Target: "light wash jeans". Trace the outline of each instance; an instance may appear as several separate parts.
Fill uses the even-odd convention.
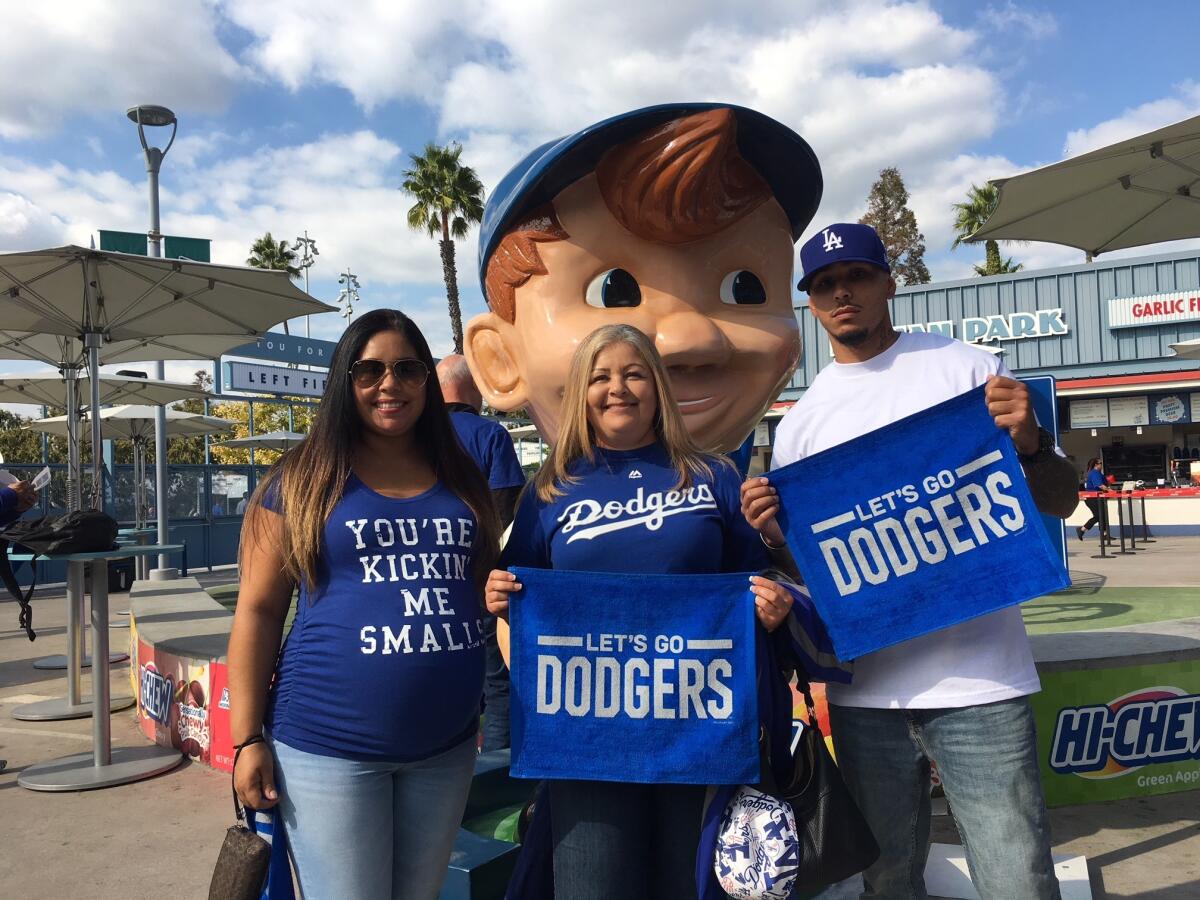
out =
[[[475,737],[427,761],[403,764],[358,761],[306,753],[274,739],[271,743],[275,758],[280,810],[301,892],[305,900],[388,900],[437,900],[465,807],[476,756]]]
[[[935,762],[965,850],[972,881],[983,900],[1058,900],[1059,891],[1050,851],[1050,835],[1038,768],[1034,720],[1028,698],[1022,698],[962,708],[894,710],[830,706],[830,721],[838,762],[845,780],[872,829],[882,853],[878,862],[864,873],[865,897],[893,900],[925,900],[924,874],[930,840],[930,761]]]

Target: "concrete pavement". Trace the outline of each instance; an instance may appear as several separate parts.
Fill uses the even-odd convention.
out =
[[[91,720],[26,723],[11,718],[12,707],[65,694],[65,673],[33,669],[33,659],[65,651],[65,602],[60,592],[43,593],[34,602],[38,640],[32,645],[17,627],[17,606],[0,601],[0,758],[8,759],[8,769],[0,774],[0,896],[44,900],[85,895],[96,900],[205,897],[213,865],[226,828],[233,822],[228,776],[191,763],[148,781],[98,791],[61,794],[34,793],[16,786],[17,773],[26,766],[91,749]],[[1176,900],[1200,897],[1200,793],[1194,792],[1051,810],[1056,853],[1087,855],[1094,897]],[[1075,586],[1059,598],[1103,601],[1105,589],[1141,586],[1196,588],[1197,615],[1200,609],[1200,538],[1164,538],[1136,555],[1093,561],[1096,540],[1069,543]],[[112,715],[113,745],[142,746],[146,740],[135,727],[132,710]],[[113,693],[130,692],[128,663],[110,667]],[[936,819],[934,840],[957,844],[952,822]],[[109,637],[114,648],[127,646],[129,630],[113,628]],[[112,609],[125,608],[125,595],[112,595]],[[211,577],[212,582],[230,581],[232,572]],[[85,669],[84,689],[90,696],[90,678]],[[1106,627],[1102,622],[1079,627]]]

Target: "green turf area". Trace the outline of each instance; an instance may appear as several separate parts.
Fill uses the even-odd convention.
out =
[[[514,806],[500,809],[474,818],[464,822],[462,826],[471,832],[482,836],[494,838],[512,843],[516,843],[516,829],[517,821],[523,806]]]
[[[1075,585],[1069,589],[1031,601],[1021,607],[1028,633],[1035,634],[1092,630],[1200,616],[1200,587],[1126,587],[1098,588],[1086,585]]]

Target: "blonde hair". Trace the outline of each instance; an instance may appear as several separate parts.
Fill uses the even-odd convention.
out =
[[[551,454],[536,475],[533,484],[540,501],[549,502],[565,493],[563,486],[578,483],[578,478],[570,474],[570,468],[580,458],[594,464],[594,437],[588,418],[587,391],[591,373],[598,355],[609,346],[622,342],[633,347],[653,376],[657,403],[654,425],[655,435],[666,451],[672,466],[679,475],[675,490],[689,488],[696,476],[712,477],[711,456],[706,456],[698,447],[687,430],[677,405],[670,394],[666,369],[653,343],[638,329],[626,324],[610,324],[597,329],[586,337],[572,357],[565,385],[557,440]],[[714,457],[720,464],[732,465],[723,457]]]

